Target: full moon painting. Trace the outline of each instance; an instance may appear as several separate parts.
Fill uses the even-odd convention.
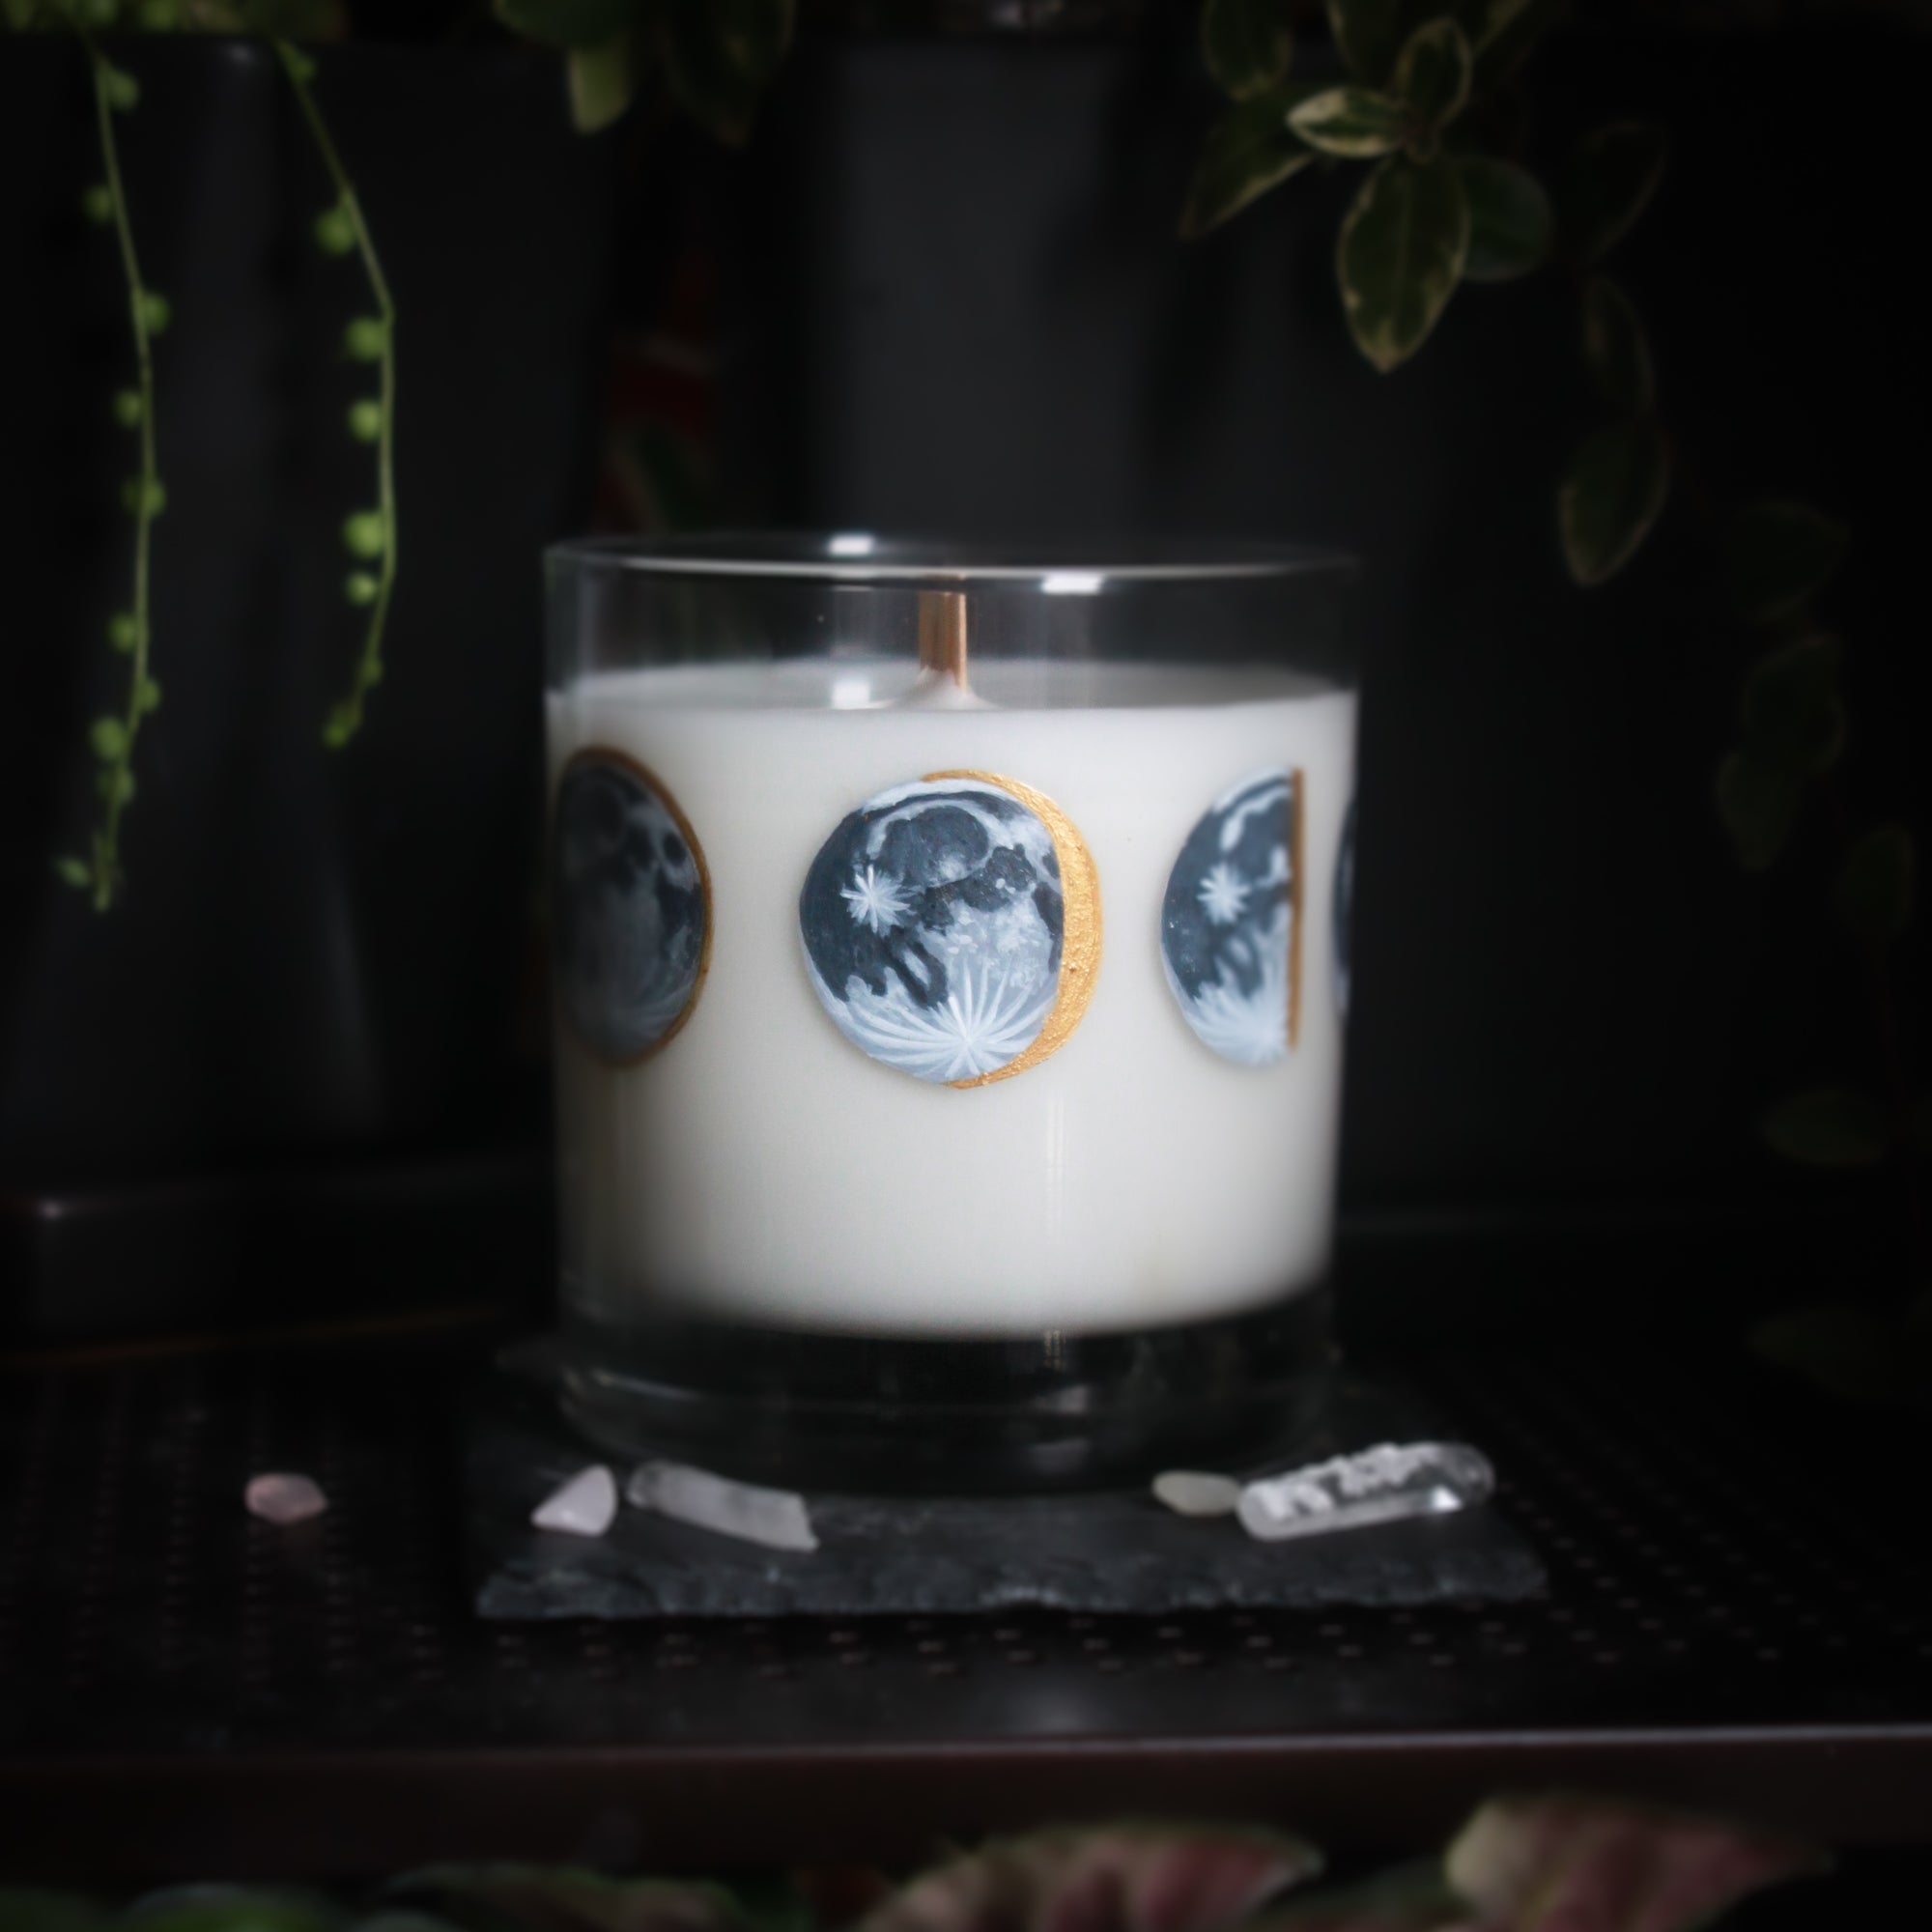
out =
[[[1092,980],[1091,949],[1097,944],[1097,906],[1085,849],[1049,802],[1021,786],[976,775],[941,775],[883,790],[843,818],[809,867],[799,903],[800,930],[814,991],[844,1037],[874,1059],[927,1082],[976,1086],[1032,1065],[1070,1033]],[[1082,966],[1074,998],[1063,997],[1069,950]],[[1064,853],[1080,871],[1071,894],[1063,873]]]
[[[703,860],[684,815],[655,779],[619,753],[592,750],[577,754],[564,769],[556,794],[552,859],[554,962],[563,1010],[582,1043],[613,1064],[633,1064],[664,1044],[690,1014],[708,962],[709,895]]]
[[[1262,1066],[1285,1058],[1293,1044],[1293,967],[1298,908],[1296,816],[1300,803],[1298,775],[1278,768],[1247,779],[1218,799],[1192,830],[1170,874],[1162,909],[1161,948],[1167,980],[1190,1028],[1210,1050],[1242,1066]]]

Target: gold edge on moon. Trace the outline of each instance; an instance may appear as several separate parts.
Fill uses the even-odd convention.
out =
[[[968,769],[928,773],[923,782],[972,780],[1000,788],[1028,808],[1047,828],[1060,868],[1064,910],[1062,956],[1057,998],[1040,1032],[1025,1050],[1007,1064],[976,1077],[947,1083],[956,1089],[982,1087],[1026,1071],[1057,1051],[1076,1030],[1092,998],[1101,956],[1102,925],[1097,868],[1076,826],[1049,797],[1023,782],[993,772]]]
[[[712,952],[714,922],[711,877],[701,844],[679,802],[655,772],[625,753],[612,748],[589,744],[575,751],[560,769],[553,794],[553,816],[565,781],[580,766],[597,763],[618,766],[644,783],[666,810],[692,853],[697,874],[703,916],[703,929],[696,976],[688,999],[663,1034],[636,1053],[616,1058],[600,1053],[576,1032],[565,1008],[566,1028],[580,1047],[602,1065],[623,1070],[637,1068],[657,1055],[683,1030],[693,1013],[704,988]]]

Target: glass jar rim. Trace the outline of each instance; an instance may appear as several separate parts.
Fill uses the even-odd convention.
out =
[[[1054,543],[891,536],[866,531],[722,530],[679,537],[589,536],[554,543],[545,552],[549,563],[676,577],[780,580],[851,585],[958,585],[980,583],[1029,586],[1046,594],[1096,595],[1114,586],[1354,576],[1359,562],[1347,553],[1301,545],[1261,541],[1187,539]]]

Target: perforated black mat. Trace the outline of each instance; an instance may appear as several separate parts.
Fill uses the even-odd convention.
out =
[[[1018,1807],[1293,1810],[1355,1838],[1449,1816],[1471,1782],[1563,1775],[1720,1798],[1840,1833],[1932,1831],[1932,1584],[1924,1538],[1822,1485],[1784,1409],[1764,1417],[1691,1374],[1577,1353],[1436,1361],[1418,1376],[1435,1405],[1498,1460],[1504,1505],[1548,1563],[1549,1594],[1513,1605],[1205,1613],[1158,1619],[1063,1614],[488,1626],[471,1617],[461,1553],[459,1407],[480,1349],[398,1346],[190,1354],[13,1372],[0,1384],[0,1869],[363,1869],[442,1855],[723,1857],[871,1854],[1012,1817]],[[239,1500],[247,1474],[275,1466],[313,1472],[335,1506],[293,1532],[247,1519]]]

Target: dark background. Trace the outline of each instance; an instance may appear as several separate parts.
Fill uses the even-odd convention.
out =
[[[433,1245],[450,1211],[503,1215],[500,1274],[544,1294],[538,545],[585,525],[767,524],[1056,537],[1183,533],[1321,540],[1357,552],[1366,691],[1345,1196],[1359,1219],[1428,1210],[1846,1212],[1883,1250],[1901,1226],[1902,1176],[1816,1177],[1773,1162],[1752,1123],[1792,1088],[1889,1078],[1861,967],[1827,910],[1839,827],[1923,815],[1927,662],[1919,579],[1927,380],[1915,285],[1932,41],[1870,8],[1770,9],[1776,31],[1659,27],[1657,9],[1587,8],[1532,61],[1522,98],[1526,156],[1551,166],[1603,119],[1655,116],[1673,144],[1662,192],[1611,265],[1649,319],[1680,483],[1657,536],[1607,589],[1577,591],[1562,573],[1552,497],[1564,455],[1599,418],[1577,357],[1576,292],[1564,271],[1462,292],[1412,364],[1378,377],[1347,340],[1332,276],[1333,239],[1355,171],[1309,172],[1198,244],[1175,235],[1194,154],[1217,108],[1185,6],[811,8],[747,148],[727,155],[649,99],[608,135],[570,136],[555,64],[431,8],[360,10],[398,43],[326,50],[319,84],[403,298],[400,442],[406,554],[385,682],[358,746],[332,758],[313,735],[356,642],[333,591],[337,521],[368,485],[338,422],[354,378],[328,353],[356,293],[302,241],[324,185],[265,54],[181,42],[129,44],[147,92],[124,137],[153,280],[177,308],[161,352],[173,504],[156,529],[157,667],[169,697],[144,739],[125,907],[99,921],[45,867],[92,821],[84,724],[121,670],[96,641],[125,562],[114,434],[99,425],[126,352],[114,275],[73,208],[89,167],[86,73],[71,46],[0,48],[12,168],[4,252],[39,295],[4,308],[11,418],[1,462],[11,610],[0,643],[0,1193],[12,1198],[0,1267],[41,1314],[73,1302],[46,1268],[55,1196],[137,1234],[156,1212],[268,1222],[158,1279],[139,1322],[272,1252],[287,1200],[327,1196],[329,1263],[295,1300],[355,1301],[347,1200],[416,1201]],[[1850,521],[1854,550],[1825,611],[1846,639],[1852,735],[1842,774],[1770,880],[1739,875],[1710,802],[1755,639],[1725,621],[1711,578],[1722,511],[1762,493],[1802,497]],[[1905,1078],[1918,1080],[1926,953],[1915,936],[1894,958]],[[1311,30],[1298,70],[1329,58]]]

